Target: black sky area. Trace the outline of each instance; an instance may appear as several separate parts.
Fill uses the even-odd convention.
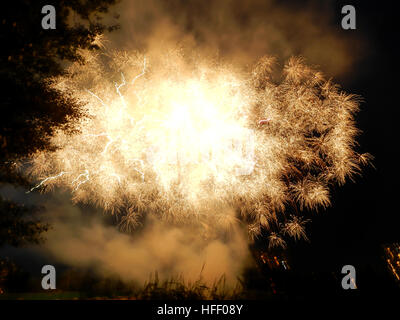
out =
[[[341,9],[344,5],[351,4],[356,8],[357,18],[357,30],[341,30],[344,36],[349,33],[366,40],[369,52],[356,59],[352,71],[335,77],[334,82],[339,83],[344,91],[360,95],[363,100],[356,118],[357,126],[363,131],[357,140],[359,152],[368,152],[374,156],[373,167],[363,168],[362,175],[354,177],[354,182],[348,180],[344,186],[335,186],[331,196],[332,207],[308,214],[312,221],[307,226],[307,235],[311,241],[299,241],[290,246],[289,251],[294,268],[306,272],[327,272],[339,274],[343,265],[354,265],[361,273],[360,281],[368,286],[368,271],[373,272],[377,278],[388,276],[383,255],[383,245],[387,243],[400,242],[399,228],[400,224],[398,185],[399,160],[398,155],[398,129],[400,125],[398,114],[400,89],[399,84],[399,51],[398,51],[400,12],[394,8],[394,1],[325,1],[296,1],[283,0],[279,3],[300,9],[311,4],[329,10],[334,10],[338,29],[342,18]]]
[[[399,62],[397,45],[398,39],[398,11],[394,10],[392,3],[388,1],[338,1],[334,6],[337,13],[337,21],[341,20],[340,8],[348,3],[355,6],[357,14],[357,30],[342,30],[343,33],[352,32],[368,41],[369,52],[359,59],[351,73],[335,79],[345,91],[360,95],[363,99],[360,111],[356,118],[357,124],[362,132],[358,139],[360,151],[371,153],[376,158],[372,161],[375,168],[365,168],[361,176],[355,177],[355,183],[348,181],[343,187],[336,187],[332,195],[332,206],[325,211],[312,214],[312,221],[309,226],[310,243],[298,243],[291,250],[297,268],[312,271],[326,271],[339,273],[343,265],[350,264],[367,272],[371,271],[382,276],[385,271],[382,245],[386,243],[399,242],[398,186],[398,160],[397,155],[398,140],[395,130],[399,126],[397,117],[399,86],[398,70]]]

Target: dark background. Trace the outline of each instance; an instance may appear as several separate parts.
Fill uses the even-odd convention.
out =
[[[399,89],[398,25],[399,21],[398,12],[390,1],[339,1],[335,3],[337,10],[337,21],[341,21],[340,8],[347,4],[355,5],[357,16],[357,30],[342,30],[343,33],[352,32],[359,36],[367,39],[371,50],[359,60],[352,74],[345,77],[336,79],[346,91],[361,95],[364,101],[361,105],[361,110],[356,118],[359,128],[363,131],[358,140],[362,151],[371,153],[375,158],[373,162],[374,167],[364,169],[362,175],[355,178],[356,183],[348,182],[344,186],[336,188],[332,195],[333,206],[322,212],[314,214],[308,228],[310,242],[297,243],[290,249],[294,265],[298,272],[314,279],[318,291],[330,285],[319,278],[329,274],[337,281],[331,285],[338,286],[341,279],[340,271],[343,266],[349,264],[355,266],[357,273],[357,284],[361,292],[368,292],[377,295],[385,293],[398,294],[394,284],[394,277],[389,277],[383,257],[383,245],[387,243],[400,242],[397,186],[398,166],[398,135],[395,129],[399,126],[397,116]]]
[[[341,276],[341,268],[345,265],[353,265],[357,272],[357,285],[360,290],[351,294],[392,295],[399,294],[398,288],[388,271],[383,256],[383,245],[400,241],[399,227],[400,223],[397,188],[398,182],[398,142],[396,129],[400,126],[396,112],[400,101],[398,35],[399,14],[390,0],[383,1],[327,1],[328,10],[335,10],[338,29],[342,18],[341,8],[348,4],[355,6],[357,15],[357,30],[342,30],[344,36],[348,33],[352,33],[367,40],[369,52],[358,59],[352,73],[334,78],[335,82],[340,84],[346,91],[362,96],[364,101],[356,118],[357,123],[362,132],[358,139],[360,152],[370,152],[375,158],[373,162],[374,167],[365,168],[361,176],[355,177],[355,183],[349,181],[343,186],[335,188],[331,198],[333,205],[327,210],[312,214],[312,222],[308,225],[307,232],[310,242],[299,242],[291,244],[288,249],[293,273],[282,280],[279,275],[274,275],[285,291],[297,296],[344,293],[340,286]],[[288,5],[301,7],[310,1],[292,1],[284,0]]]

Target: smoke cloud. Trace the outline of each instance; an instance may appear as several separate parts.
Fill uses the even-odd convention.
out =
[[[300,8],[271,0],[235,1],[231,0],[223,1],[138,0],[121,2],[105,18],[106,22],[120,22],[121,29],[108,35],[108,40],[104,44],[108,50],[139,50],[154,56],[176,48],[192,49],[203,57],[216,54],[234,66],[246,68],[265,55],[276,56],[281,63],[294,55],[304,56],[308,63],[318,65],[329,76],[342,76],[348,74],[363,52],[363,42],[349,34],[343,35],[339,27],[340,21],[335,21],[331,6],[326,7],[311,5]],[[200,273],[206,282],[211,282],[225,273],[229,282],[234,281],[248,261],[249,254],[246,237],[238,224],[232,233],[209,239],[199,236],[197,227],[172,225],[148,217],[143,226],[132,235],[120,232],[116,227],[105,222],[101,214],[87,215],[85,210],[65,199],[58,202],[48,202],[45,208],[53,229],[47,233],[47,242],[39,249],[57,261],[73,266],[90,267],[102,274],[117,274],[124,279],[144,282],[152,271],[158,271],[163,278],[183,274],[186,280],[198,280]]]
[[[311,65],[318,65],[328,76],[340,76],[350,74],[355,63],[366,54],[366,44],[363,39],[341,29],[340,24],[340,7],[332,1],[317,2],[313,1],[301,1],[296,5],[291,1],[258,0],[240,1],[235,0],[211,1],[193,0],[189,1],[175,0],[162,1],[154,0],[141,0],[137,1],[122,1],[107,18],[110,22],[118,22],[122,28],[118,31],[110,34],[109,46],[126,49],[140,49],[152,52],[164,52],[170,47],[190,47],[203,54],[217,54],[233,64],[245,67],[251,65],[264,55],[276,56],[282,63],[292,56],[303,56]]]
[[[61,197],[57,201],[51,200],[46,205],[46,215],[53,228],[46,234],[47,240],[39,249],[49,260],[76,267],[89,268],[101,275],[107,276],[117,275],[124,280],[136,282],[140,285],[149,278],[151,273],[157,271],[161,279],[183,276],[184,280],[192,282],[201,279],[206,283],[211,284],[225,274],[227,285],[236,284],[236,278],[241,272],[248,258],[247,241],[243,231],[238,228],[235,232],[230,233],[230,239],[205,239],[199,236],[197,232],[189,227],[167,226],[162,222],[150,218],[145,222],[143,227],[133,236],[121,232],[114,226],[107,223],[99,212],[92,214],[72,204]]]

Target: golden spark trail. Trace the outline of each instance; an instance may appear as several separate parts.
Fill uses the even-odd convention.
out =
[[[45,184],[48,181],[54,179],[56,179],[62,176],[63,175],[69,173],[67,172],[60,172],[60,173],[54,176],[48,177],[42,180],[39,184],[32,188],[28,191],[26,192],[29,193]]]
[[[250,237],[255,238],[264,231],[269,232],[269,246],[285,246],[285,238],[306,238],[305,225],[308,220],[302,217],[302,211],[313,210],[330,205],[329,189],[331,185],[344,183],[347,178],[360,171],[361,165],[369,162],[370,155],[357,153],[354,149],[357,132],[353,115],[359,110],[357,97],[343,92],[319,72],[305,65],[302,60],[293,58],[284,66],[282,82],[274,83],[271,78],[273,58],[262,58],[249,75],[231,67],[205,59],[198,59],[194,62],[178,52],[170,52],[145,58],[136,52],[129,54],[117,51],[107,55],[107,62],[87,52],[86,64],[73,64],[67,75],[52,80],[52,86],[66,93],[70,92],[80,101],[84,102],[84,110],[87,116],[74,124],[78,133],[69,136],[60,131],[51,139],[57,151],[37,153],[32,159],[31,176],[35,178],[47,176],[28,192],[47,186],[65,187],[71,192],[74,201],[91,203],[119,216],[121,225],[136,226],[141,216],[150,215],[179,223],[188,222],[204,226],[205,233],[211,230],[227,230],[239,221],[247,224]]]

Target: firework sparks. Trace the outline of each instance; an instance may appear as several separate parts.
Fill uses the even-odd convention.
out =
[[[228,226],[239,221],[233,216],[221,217],[222,208],[233,208],[239,218],[247,223],[250,236],[254,239],[265,230],[270,232],[270,247],[285,246],[284,236],[307,239],[304,229],[306,220],[288,213],[294,208],[314,210],[330,205],[329,184],[342,183],[370,160],[369,154],[358,154],[354,149],[357,130],[353,117],[358,108],[357,96],[346,94],[330,81],[325,80],[321,73],[309,68],[299,59],[290,59],[284,69],[284,80],[279,84],[274,84],[268,75],[272,71],[273,59],[262,58],[249,77],[217,63],[188,65],[179,54],[169,54],[150,63],[151,59],[115,52],[106,72],[99,57],[90,57],[85,65],[72,65],[69,75],[52,80],[53,85],[62,91],[71,92],[84,103],[88,117],[75,124],[79,132],[69,137],[61,131],[52,139],[57,151],[37,154],[32,158],[32,177],[47,176],[28,192],[50,184],[67,188],[74,194],[74,201],[90,202],[121,215],[121,226],[128,231],[140,224],[138,218],[149,213],[164,219],[197,221],[207,229],[214,224]]]
[[[34,190],[39,188],[46,183],[51,180],[56,179],[64,175],[65,174],[69,173],[67,172],[60,172],[60,173],[54,176],[51,176],[46,178],[42,180],[39,184],[32,188],[28,191],[26,192],[28,193],[32,192]]]

